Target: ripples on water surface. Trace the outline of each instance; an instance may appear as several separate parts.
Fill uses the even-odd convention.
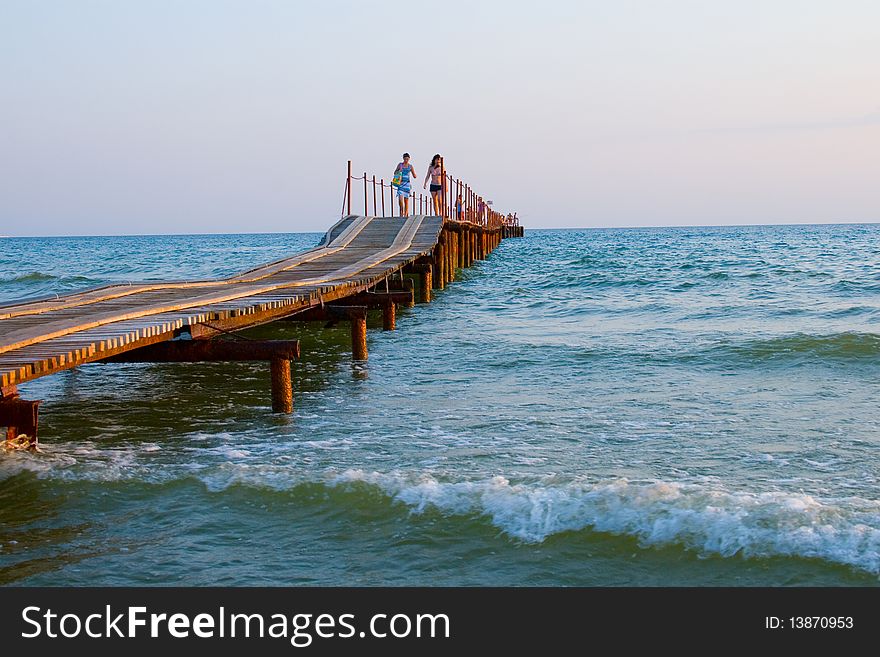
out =
[[[305,359],[295,366],[296,411],[289,419],[269,414],[268,373],[263,365],[91,365],[32,383],[22,389],[29,398],[42,398],[42,454],[7,454],[0,463],[0,582],[36,584],[637,584],[877,584],[880,573],[880,503],[878,497],[880,366],[880,228],[853,225],[823,226],[530,231],[525,239],[507,241],[428,305],[400,311],[397,332],[370,331],[370,363],[352,368],[346,327],[279,325],[252,330],[251,336],[302,339]],[[318,235],[274,235],[12,239],[0,242],[0,301],[119,281],[223,276],[315,245]]]

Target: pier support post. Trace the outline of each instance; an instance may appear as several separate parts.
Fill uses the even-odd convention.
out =
[[[272,407],[273,412],[278,413],[291,413],[293,409],[293,398],[290,361],[282,358],[274,358],[270,361],[271,375],[271,385]]]
[[[450,283],[452,279],[451,272],[451,254],[452,250],[448,232],[445,232],[443,237],[444,247],[444,286]]]
[[[419,274],[419,303],[429,303],[431,299],[432,279],[431,281],[432,271],[432,266],[427,264],[418,264],[413,266],[413,270]]]
[[[291,413],[293,406],[293,400],[290,361],[300,357],[300,343],[295,340],[245,340],[197,339],[195,340],[178,340],[161,342],[128,351],[99,361],[104,363],[171,362],[229,362],[270,361],[272,410],[278,413]]]
[[[403,282],[403,289],[410,292],[410,300],[406,304],[407,307],[411,308],[415,306],[414,282],[412,278],[404,278],[402,282]]]
[[[466,252],[464,246],[464,240],[465,232],[464,228],[459,227],[458,232],[458,269],[464,269],[467,265],[465,259]]]
[[[450,266],[450,282],[455,282],[456,270],[458,266],[458,241],[456,232],[450,232],[448,235],[448,242],[450,246],[450,256],[449,260]]]
[[[461,269],[465,269],[467,265],[466,230],[464,227],[462,227],[459,234],[459,265]]]
[[[444,255],[445,250],[441,239],[435,247],[434,262],[434,267],[432,283],[433,287],[437,289],[443,289],[445,277],[444,266],[445,262]]]
[[[458,259],[457,252],[457,237],[455,233],[450,233],[449,240],[451,245],[450,256],[450,281],[454,282],[456,277],[457,263]]]
[[[387,302],[382,306],[383,320],[383,330],[388,331],[396,329],[396,310],[394,302]]]
[[[16,395],[0,399],[0,426],[7,427],[5,446],[11,449],[36,449],[38,444],[38,407],[41,401],[31,401],[21,400]]]
[[[366,337],[366,309],[358,312],[352,312],[350,315],[352,348],[352,361],[366,361],[368,357]]]

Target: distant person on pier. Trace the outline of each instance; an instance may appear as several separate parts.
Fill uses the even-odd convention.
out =
[[[438,217],[441,213],[441,204],[442,182],[441,183],[442,168],[440,162],[442,157],[438,154],[435,154],[428,168],[423,186],[423,190],[430,180],[430,190],[434,212]]]
[[[414,168],[410,162],[410,153],[403,153],[403,161],[398,164],[395,170],[392,184],[396,186],[400,212],[400,217],[408,217],[409,203],[409,199],[411,192],[411,179],[417,178]]]
[[[484,218],[486,207],[487,207],[484,202],[481,196],[478,201],[477,210],[478,224],[485,224]]]
[[[463,194],[459,193],[455,204],[456,212],[456,218],[460,221],[464,221],[464,208],[462,195]]]

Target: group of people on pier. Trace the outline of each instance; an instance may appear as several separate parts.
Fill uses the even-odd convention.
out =
[[[397,187],[397,195],[401,217],[407,217],[409,212],[409,200],[411,193],[411,180],[418,178],[410,159],[410,153],[404,153],[402,162],[398,163],[393,176],[392,185]],[[423,185],[423,189],[427,187],[428,182],[430,179],[430,190],[433,208],[437,215],[441,215],[442,200],[441,195],[443,190],[441,157],[439,154],[435,154],[428,168]]]
[[[410,153],[404,153],[401,161],[395,169],[392,185],[397,187],[397,195],[401,217],[407,217],[409,213],[409,200],[412,193],[411,188],[411,181],[418,178],[414,167],[410,161]],[[423,184],[423,190],[430,184],[431,203],[435,214],[439,216],[443,214],[444,194],[443,178],[445,174],[441,154],[435,154],[432,158],[427,170]],[[474,206],[470,208],[470,219],[476,223],[488,224],[489,206],[482,197],[477,197]],[[468,213],[468,209],[462,195],[459,191],[454,207],[454,218],[460,221],[464,221]],[[501,220],[506,225],[516,225],[516,216],[509,214]]]

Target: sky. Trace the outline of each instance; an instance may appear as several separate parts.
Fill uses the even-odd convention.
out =
[[[591,1],[300,2],[277,0],[0,0],[0,235],[74,235],[322,231],[340,215],[347,159],[355,170],[389,178],[404,149],[412,154],[420,181],[432,153],[443,153],[448,169],[505,212],[516,211],[528,227],[691,225],[880,221],[880,4],[873,0]]]

